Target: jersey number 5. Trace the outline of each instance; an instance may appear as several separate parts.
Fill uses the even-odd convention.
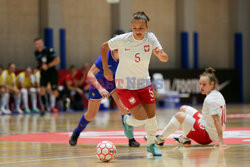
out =
[[[140,56],[139,58],[140,53],[136,53],[135,56],[135,61],[136,63],[140,62]]]

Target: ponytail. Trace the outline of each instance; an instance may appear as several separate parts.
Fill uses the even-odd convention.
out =
[[[215,74],[215,69],[211,68],[213,67],[209,67],[207,68],[206,68],[204,72],[200,75],[200,77],[204,77],[204,76],[209,78],[210,82],[214,82],[214,89],[218,89],[218,80]]]

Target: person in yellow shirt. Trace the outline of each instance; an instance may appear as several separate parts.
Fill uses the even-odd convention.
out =
[[[32,96],[31,97],[32,106],[32,110],[35,112],[40,112],[40,110],[38,110],[36,103],[37,105],[37,101],[36,90],[34,87],[35,79],[33,75],[32,74],[32,69],[31,67],[27,67],[24,72],[22,72],[18,74],[16,82],[17,86],[21,92],[21,97],[18,98],[21,98],[22,96],[22,99],[19,99],[18,102],[22,101],[23,104],[25,109],[25,113],[29,113],[31,112],[29,108],[28,101],[28,95]],[[20,103],[16,105],[18,105],[18,108],[20,108]]]
[[[0,64],[0,98],[1,96],[2,97],[6,90],[5,88],[5,84],[3,79],[3,75],[1,74],[3,74],[3,70],[4,70],[2,66]],[[1,97],[0,105],[2,104],[2,98]],[[0,110],[0,114],[2,114],[1,108]]]
[[[14,63],[10,63],[8,66],[7,70],[4,70],[2,74],[3,80],[3,84],[4,82],[6,90],[3,94],[1,98],[1,102],[0,110],[5,114],[11,114],[11,111],[9,109],[9,102],[10,94],[14,94],[15,102],[16,106],[16,110],[18,113],[22,113],[23,112],[17,104],[20,103],[18,100],[19,99],[18,96],[21,96],[20,92],[17,87],[16,84],[16,78],[15,73],[14,73],[16,69],[16,65]]]

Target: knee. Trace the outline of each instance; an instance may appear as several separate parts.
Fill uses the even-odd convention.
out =
[[[41,88],[40,91],[40,93],[42,96],[46,94],[46,89],[45,88]]]
[[[21,94],[27,94],[27,89],[26,88],[22,88],[21,90]]]
[[[88,121],[93,121],[97,113],[98,112],[95,112],[87,111],[85,115],[85,119]]]
[[[180,112],[185,112],[187,107],[189,106],[186,105],[182,105],[180,108]]]
[[[32,93],[36,93],[36,89],[32,87],[31,89],[30,87],[30,92]]]
[[[185,118],[186,114],[183,112],[179,112],[175,114],[175,118],[180,122],[182,122]]]

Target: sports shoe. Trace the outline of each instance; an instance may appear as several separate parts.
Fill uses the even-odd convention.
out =
[[[78,136],[79,138],[79,133],[77,133],[73,132],[69,141],[69,143],[71,146],[75,146],[77,144]]]
[[[155,138],[155,143],[160,146],[163,146],[165,141],[165,140],[160,139],[161,135],[156,135]],[[144,136],[144,140],[148,141],[147,140],[147,136]]]
[[[64,110],[66,111],[70,109],[70,105],[71,101],[70,98],[66,98],[64,101]]]
[[[149,146],[147,146],[147,152],[149,152],[153,154],[153,156],[162,156],[162,153],[161,152],[157,147],[155,143],[154,143]]]
[[[155,139],[155,143],[160,146],[163,146],[165,141],[166,140],[161,139],[162,135],[156,135]]]
[[[34,108],[32,111],[36,113],[39,113],[41,111],[37,108]]]
[[[25,113],[27,113],[27,114],[31,112],[29,108],[27,108],[26,110],[25,108]]]
[[[190,138],[185,137],[182,135],[178,137],[174,137],[173,139],[177,141],[179,143],[181,143],[185,145],[186,144],[191,144],[191,142]]]
[[[129,147],[139,147],[140,145],[139,141],[138,143],[133,137],[133,139],[129,139]]]
[[[9,109],[1,108],[2,113],[5,114],[11,114],[11,111]]]
[[[54,107],[52,109],[51,107],[51,112],[54,113],[58,113],[58,109]]]
[[[133,133],[133,127],[127,124],[126,121],[126,120],[129,116],[128,115],[124,115],[123,119],[124,127],[124,132],[128,139],[130,139],[134,138]]]
[[[17,112],[20,114],[22,114],[24,112],[21,108],[17,108],[16,111]]]

